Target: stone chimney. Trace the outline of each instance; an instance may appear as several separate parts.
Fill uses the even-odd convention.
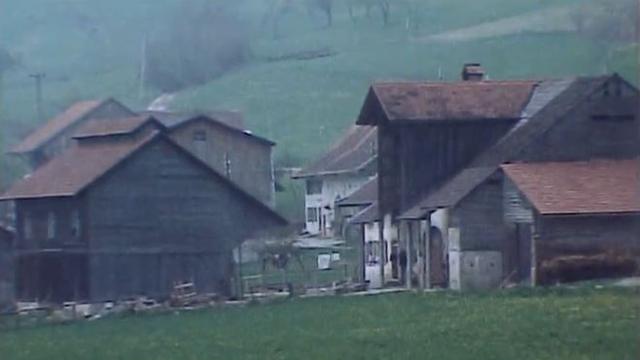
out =
[[[485,76],[484,70],[479,63],[468,63],[464,65],[462,72],[462,81],[483,81]]]

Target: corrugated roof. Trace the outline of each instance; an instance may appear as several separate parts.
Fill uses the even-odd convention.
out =
[[[378,200],[378,185],[377,176],[376,176],[370,180],[353,193],[350,195],[336,202],[338,206],[357,206],[370,205]]]
[[[153,116],[165,125],[166,127],[171,128],[176,127],[188,121],[201,116],[207,116],[217,121],[240,130],[245,130],[244,119],[241,112],[233,111],[226,111],[222,110],[216,111],[211,111],[204,113],[183,113],[160,111],[150,111],[141,111],[140,114]]]
[[[516,125],[495,144],[481,154],[466,168],[462,170],[438,189],[428,194],[415,206],[399,217],[408,219],[421,218],[427,212],[434,209],[454,206],[496,171],[501,164],[513,159],[527,146],[535,139],[543,134],[560,120],[564,114],[571,110],[575,105],[603,85],[611,76],[542,81],[536,89],[529,103],[523,111],[522,117]]]
[[[585,162],[528,163],[501,165],[504,172],[542,215],[585,214],[603,214],[640,212],[640,158],[631,160],[597,160]]]
[[[249,130],[245,129],[244,124],[244,120],[242,113],[234,111],[224,111],[211,111],[204,113],[179,113],[156,111],[142,111],[140,114],[152,116],[158,120],[166,127],[172,130],[188,124],[189,122],[204,119],[233,132],[241,135],[249,137],[257,141],[270,146],[274,146],[275,142],[255,134]]]
[[[84,189],[116,165],[152,139],[154,135],[153,133],[143,137],[122,139],[122,141],[93,143],[73,146],[40,167],[34,172],[16,183],[4,194],[0,196],[0,200],[11,200],[33,198],[56,197],[66,197],[75,195]]]
[[[18,144],[11,149],[11,153],[25,153],[33,151],[50,140],[54,137],[104,103],[105,101],[95,100],[77,102],[73,104],[65,110],[31,133]]]
[[[369,101],[378,101],[389,121],[403,120],[408,121],[422,121],[482,120],[493,119],[519,119],[538,81],[524,81],[467,81],[447,83],[415,82],[403,82],[377,83],[372,86],[368,97],[374,96],[376,100],[366,99],[365,107]],[[358,125],[373,124],[375,120],[366,118],[364,111],[358,121]]]
[[[293,178],[299,178],[353,172],[362,169],[376,159],[377,149],[377,127],[361,126],[354,125],[348,129],[345,135],[335,144],[329,150],[329,151],[296,174]]]
[[[144,115],[139,115],[139,116],[116,119],[110,119],[106,120],[100,119],[91,120],[79,128],[74,134],[73,138],[79,139],[97,137],[115,135],[122,135],[129,134],[136,131],[146,124],[154,122],[160,127],[165,127],[152,116]]]

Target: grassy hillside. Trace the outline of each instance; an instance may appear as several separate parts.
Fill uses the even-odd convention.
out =
[[[0,333],[0,346],[3,358],[16,360],[59,359],[282,359],[480,359],[506,359],[625,360],[638,359],[638,332],[637,291],[613,288],[572,290],[558,289],[513,290],[487,294],[461,294],[453,293],[388,295],[375,297],[329,298],[290,301],[271,305],[210,310],[175,314],[108,319],[65,326],[44,327]]]
[[[321,15],[309,16],[305,10],[295,9],[282,17],[279,37],[275,38],[270,27],[260,25],[266,2],[262,0],[239,0],[237,12],[251,35],[252,58],[249,63],[213,81],[179,92],[171,104],[174,109],[194,109],[229,108],[243,111],[252,130],[278,141],[277,159],[300,165],[325,150],[356,117],[369,84],[376,79],[437,79],[439,72],[447,79],[457,79],[461,64],[470,61],[482,61],[492,78],[517,78],[599,74],[605,71],[617,71],[633,79],[637,78],[637,46],[611,51],[617,45],[567,31],[543,32],[528,31],[468,41],[438,42],[425,40],[432,35],[542,10],[584,4],[605,3],[612,0],[539,0],[491,0],[479,1],[457,0],[393,1],[390,23],[384,27],[377,11],[367,18],[362,9],[356,9],[354,22],[349,16],[344,2],[336,2],[333,27],[325,29]],[[139,72],[142,38],[165,31],[182,0],[154,0],[126,1],[26,0],[6,2],[0,6],[0,46],[7,48],[19,58],[21,65],[5,75],[3,98],[0,103],[0,118],[7,146],[15,142],[37,124],[34,107],[34,85],[28,74],[39,70],[47,73],[44,88],[46,114],[51,115],[77,99],[113,96],[134,107],[143,108],[161,93],[152,87],[140,92]],[[319,49],[332,50],[334,56],[310,60],[266,61],[266,59],[298,52]]]

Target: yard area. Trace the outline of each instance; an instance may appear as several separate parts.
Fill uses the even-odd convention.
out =
[[[50,326],[0,333],[0,354],[3,359],[310,359],[610,359],[638,359],[640,326],[638,289],[591,286],[578,288],[521,289],[482,294],[460,294],[447,292],[427,294],[408,293],[370,297],[333,297],[288,301],[267,305],[215,309],[167,315],[147,315],[107,319],[70,325]]]

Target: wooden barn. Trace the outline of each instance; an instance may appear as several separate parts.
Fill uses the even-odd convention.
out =
[[[494,288],[508,281],[536,281],[531,275],[539,266],[535,246],[523,255],[525,245],[518,245],[517,237],[535,239],[541,236],[540,229],[531,224],[522,226],[505,220],[505,183],[501,165],[516,163],[576,162],[597,159],[624,160],[639,156],[638,90],[617,75],[549,80],[484,80],[482,68],[477,64],[469,64],[463,69],[461,82],[402,82],[373,84],[367,96],[357,123],[378,127],[378,202],[370,206],[378,211],[379,231],[382,247],[381,277],[386,282],[400,278],[387,275],[389,261],[396,275],[404,273],[407,286],[450,287],[458,289]],[[409,263],[402,268],[392,262],[390,250],[396,246],[408,253]],[[625,234],[629,244],[639,241],[637,233],[626,227]],[[593,218],[585,223],[596,233],[599,222]],[[529,268],[528,272],[515,276],[516,268]],[[610,199],[608,194],[599,194],[601,199]]]
[[[166,126],[172,139],[235,183],[247,192],[268,205],[275,206],[275,179],[273,169],[273,148],[276,143],[257,135],[246,129],[241,113],[229,111],[217,111],[204,114],[186,114],[152,111],[141,112],[153,116]]]
[[[164,125],[153,117],[138,116],[133,118],[89,123],[77,132],[75,144],[14,185],[1,199],[14,201],[16,214],[16,295],[18,299],[60,302],[70,300],[99,301],[145,296],[167,298],[176,282],[194,282],[197,291],[229,295],[233,275],[232,250],[247,237],[267,228],[286,224],[285,220],[260,201],[170,138]]]
[[[341,217],[337,215],[338,210],[336,202],[348,196],[370,180],[377,173],[377,133],[375,127],[365,126],[352,126],[346,132],[342,138],[337,142],[325,153],[293,176],[294,179],[304,180],[306,192],[305,199],[305,231],[310,234],[325,237],[343,237],[345,229]]]
[[[19,143],[10,149],[10,153],[24,158],[33,170],[60,153],[71,143],[76,130],[91,119],[100,119],[121,118],[135,115],[133,111],[114,99],[107,99],[103,100],[91,100],[75,102],[63,111],[29,134]]]

